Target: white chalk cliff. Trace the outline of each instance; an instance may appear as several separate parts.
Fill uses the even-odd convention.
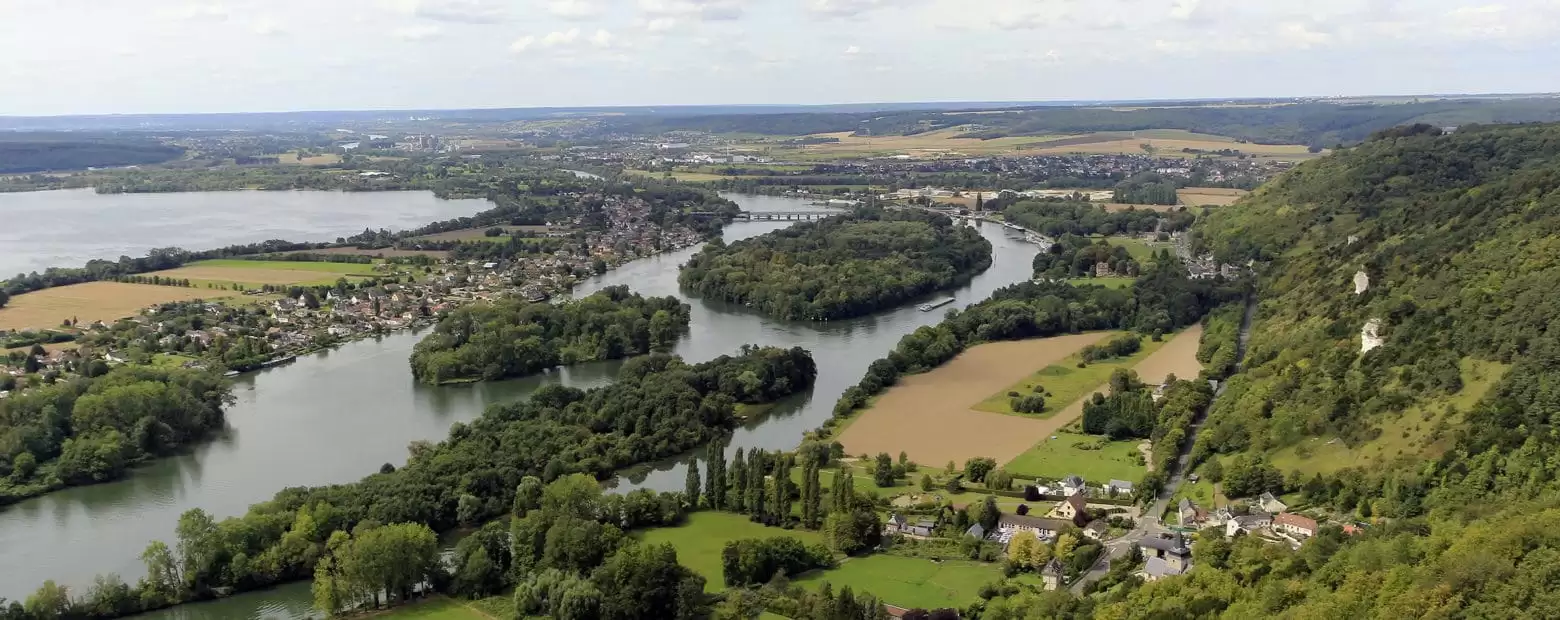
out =
[[[1361,353],[1363,354],[1380,347],[1384,345],[1384,339],[1379,334],[1382,322],[1378,319],[1370,319],[1363,327],[1361,333]]]

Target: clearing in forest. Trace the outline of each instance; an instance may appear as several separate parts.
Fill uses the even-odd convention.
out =
[[[930,372],[905,377],[878,398],[869,408],[858,413],[839,438],[851,455],[906,452],[911,460],[924,465],[937,465],[952,460],[960,464],[970,457],[985,456],[1005,462],[1033,445],[1038,438],[1056,429],[1055,419],[1044,420],[972,410],[973,406],[989,395],[1028,376],[1035,369],[1051,365],[1108,336],[1107,331],[1028,340],[987,343],[972,348]]]
[[[46,328],[60,325],[63,320],[74,318],[85,324],[101,320],[108,324],[118,319],[136,315],[141,309],[158,304],[196,299],[216,299],[237,296],[237,292],[208,289],[111,282],[90,282],[30,292],[13,297],[5,307],[0,309],[0,330]]]

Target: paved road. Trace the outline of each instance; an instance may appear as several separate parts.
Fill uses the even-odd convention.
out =
[[[1104,577],[1112,560],[1125,557],[1134,543],[1142,538],[1156,536],[1168,530],[1159,521],[1158,517],[1163,514],[1184,479],[1191,449],[1213,403],[1224,393],[1226,384],[1222,381],[1214,393],[1214,401],[1193,421],[1187,436],[1194,440],[1186,441],[1179,454],[1169,478],[1153,504],[1137,522],[1136,527],[1125,535],[1106,543],[1106,551],[1089,571],[1070,587],[1074,594],[1081,595],[1085,586]],[[1237,372],[1243,362],[1250,334],[1250,328],[1257,305],[1254,294],[1248,297],[1237,341],[1236,368]]]

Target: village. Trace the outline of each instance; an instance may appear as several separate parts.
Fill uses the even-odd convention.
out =
[[[249,287],[239,296],[216,300],[174,301],[151,306],[123,319],[78,324],[68,317],[57,329],[0,331],[0,342],[19,345],[0,357],[0,398],[6,398],[33,386],[52,383],[72,374],[86,374],[94,361],[117,364],[174,364],[190,368],[219,370],[230,376],[291,361],[302,355],[362,338],[431,325],[445,312],[467,305],[511,296],[537,302],[568,293],[577,282],[637,258],[694,246],[705,241],[701,233],[682,225],[666,227],[649,221],[650,206],[641,199],[589,194],[572,197],[603,204],[593,223],[583,214],[549,227],[557,231],[571,231],[568,246],[546,253],[525,253],[489,260],[455,260],[374,263],[372,275],[339,278],[334,284]]]

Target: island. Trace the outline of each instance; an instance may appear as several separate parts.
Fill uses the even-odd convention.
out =
[[[674,297],[648,298],[630,292],[626,286],[614,286],[577,300],[554,304],[510,298],[469,305],[452,311],[440,321],[432,332],[416,345],[410,359],[414,376],[420,381],[432,384],[459,383],[524,376],[563,364],[619,359],[644,354],[673,343],[689,324],[690,308]]]
[[[713,241],[688,261],[678,279],[682,286],[698,295],[748,306],[780,319],[823,321],[861,316],[906,302],[918,296],[963,284],[991,265],[991,244],[971,227],[955,226],[948,216],[922,211],[863,208],[850,213],[792,227],[728,245]]]

